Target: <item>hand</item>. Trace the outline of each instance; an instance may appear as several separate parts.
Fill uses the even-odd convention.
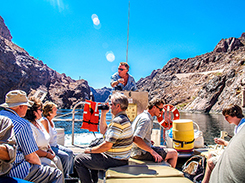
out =
[[[154,158],[155,158],[155,162],[159,162],[158,163],[163,161],[163,160],[162,156],[161,156],[153,150],[153,152],[151,153]]]
[[[224,140],[220,138],[214,138],[214,142],[217,144],[221,145],[225,145],[225,140]]]
[[[124,80],[125,79],[121,78],[117,80],[119,82],[117,83],[121,83],[124,84]]]
[[[91,153],[90,150],[91,149],[86,149],[85,148],[84,153],[89,154],[87,153]]]
[[[55,154],[50,153],[52,152],[47,152],[47,156],[46,157],[51,160],[55,157]]]

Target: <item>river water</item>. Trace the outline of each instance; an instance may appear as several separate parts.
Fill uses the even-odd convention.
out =
[[[220,135],[220,131],[227,131],[229,135],[233,136],[234,127],[235,126],[228,123],[221,114],[211,114],[193,113],[181,112],[180,115],[180,119],[190,119],[198,124],[200,129],[203,133],[204,138],[207,145],[211,145],[214,144],[214,140],[213,142],[214,137],[219,137]],[[102,135],[96,132],[95,135],[87,130],[81,129],[82,122],[75,122],[75,144],[82,144],[86,145],[87,144],[96,137],[100,137]],[[65,145],[67,145],[71,144],[72,122],[64,121],[57,121],[55,122],[56,128],[64,128],[65,132]],[[72,111],[69,109],[59,109],[57,113],[57,116],[69,113]],[[81,110],[77,110],[76,117],[76,119],[82,119],[82,112]],[[73,115],[69,115],[61,118],[62,119],[71,119]],[[106,119],[111,120],[111,116],[109,112]],[[228,137],[226,137],[226,141],[227,140],[231,139]]]

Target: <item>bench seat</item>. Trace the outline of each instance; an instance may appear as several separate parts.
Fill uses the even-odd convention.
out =
[[[120,178],[108,179],[106,181],[106,183],[193,183],[192,181],[184,177],[159,177],[155,178],[137,178],[121,179]]]

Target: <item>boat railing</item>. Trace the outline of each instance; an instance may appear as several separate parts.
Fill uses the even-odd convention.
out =
[[[71,121],[72,123],[72,143],[70,144],[74,145],[74,138],[75,128],[74,130],[75,126],[75,122],[81,122],[84,120],[82,119],[77,119],[76,120],[75,115],[78,111],[75,111],[77,107],[81,105],[82,106],[86,104],[90,104],[90,103],[83,101],[81,101],[76,104],[75,105],[72,110],[73,111],[57,116],[52,120],[55,121],[69,121],[67,122]],[[72,119],[64,119],[61,117],[64,117],[69,115],[72,114]],[[111,120],[105,120],[108,122]]]

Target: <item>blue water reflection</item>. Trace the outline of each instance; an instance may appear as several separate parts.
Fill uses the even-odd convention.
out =
[[[224,118],[223,115],[219,114],[213,114],[191,113],[181,112],[180,114],[180,118],[183,119],[190,119],[197,123],[199,125],[200,129],[203,133],[205,141],[208,145],[214,144],[213,138],[215,137],[219,137],[220,135],[220,131],[227,131],[229,135],[233,135],[234,125],[230,125]],[[72,122],[70,121],[57,121],[55,122],[56,128],[64,128],[65,130],[65,134],[71,134],[72,132]],[[69,113],[71,113],[68,115],[61,118],[63,119],[72,119],[71,109],[59,109],[57,113],[57,116],[63,115]],[[81,129],[82,123],[83,122],[75,122],[75,133],[91,133],[87,131],[89,130]],[[83,113],[82,109],[77,109],[76,112],[75,118],[78,119],[82,119],[82,115]],[[110,121],[111,117],[110,111],[107,115],[107,119]],[[231,138],[227,137],[226,139],[227,141]]]

